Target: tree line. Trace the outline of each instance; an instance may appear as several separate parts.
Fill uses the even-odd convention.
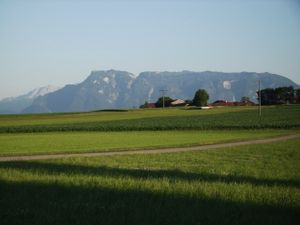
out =
[[[287,87],[267,88],[257,92],[257,97],[258,103],[261,99],[261,105],[267,105],[290,104],[300,104],[300,89],[295,89],[291,86]],[[209,96],[206,90],[202,89],[198,89],[195,93],[193,100],[184,100],[184,104],[192,106],[196,106],[200,107],[203,106],[207,106]],[[166,107],[170,107],[172,102],[176,100],[167,96],[163,96],[165,97],[161,97],[154,103],[155,107],[163,107],[163,105]],[[241,102],[249,101],[249,97],[242,97]],[[139,108],[145,108],[150,103],[146,102]]]
[[[289,87],[267,88],[257,92],[258,101],[262,100],[261,101],[261,105],[269,105],[288,104],[299,104],[300,102],[300,89],[295,89],[291,86]]]
[[[185,100],[185,104],[189,105],[198,106],[198,107],[202,106],[206,106],[209,98],[209,94],[203,89],[198,89],[195,93],[193,100]],[[170,107],[172,102],[176,100],[174,99],[173,99],[168,96],[164,96],[164,97],[157,98],[159,99],[155,102],[155,107],[163,107],[163,105],[166,107]],[[150,103],[146,102],[144,104],[139,107],[141,108],[145,108]]]

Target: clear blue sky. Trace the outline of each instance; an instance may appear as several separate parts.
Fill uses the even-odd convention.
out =
[[[300,4],[298,0],[194,0],[161,0],[135,0],[72,1],[44,0],[28,1],[0,0],[0,98],[22,94],[34,88],[50,84],[62,86],[68,83],[78,83],[85,79],[89,74],[91,70],[101,70],[110,69],[125,70],[137,74],[143,71],[179,71],[183,70],[202,71],[208,70],[230,72],[250,71],[255,72],[270,72],[286,76],[300,84]]]

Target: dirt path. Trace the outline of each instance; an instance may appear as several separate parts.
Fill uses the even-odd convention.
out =
[[[47,155],[43,155],[21,156],[10,156],[0,157],[0,162],[13,161],[41,160],[52,159],[64,158],[77,157],[92,157],[107,156],[122,155],[145,154],[165,153],[180,152],[195,151],[213,149],[240,146],[245,145],[260,144],[283,141],[291,139],[300,138],[300,134],[292,134],[294,135],[289,135],[258,140],[239,141],[237,142],[206,145],[189,147],[171,148],[160,149],[138,150],[121,151],[111,152],[86,153],[78,153]]]

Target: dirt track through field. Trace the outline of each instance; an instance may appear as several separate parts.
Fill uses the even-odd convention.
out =
[[[0,162],[13,161],[19,161],[38,160],[57,159],[61,158],[80,157],[94,157],[107,156],[122,155],[145,154],[166,153],[181,152],[194,151],[214,149],[239,146],[245,145],[260,144],[276,142],[292,139],[300,138],[300,134],[292,134],[294,135],[289,135],[278,137],[269,138],[257,140],[240,141],[236,142],[205,145],[200,146],[186,147],[172,148],[140,150],[117,151],[113,152],[104,152],[82,153],[74,153],[66,154],[68,153],[61,154],[43,155],[21,156],[10,156],[0,157]]]

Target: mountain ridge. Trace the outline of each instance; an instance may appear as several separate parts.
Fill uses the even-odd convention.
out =
[[[21,113],[36,113],[59,112],[89,111],[107,108],[127,108],[138,107],[146,101],[151,102],[155,102],[161,95],[160,89],[168,90],[166,95],[172,98],[181,99],[192,99],[196,90],[201,88],[207,90],[210,96],[209,103],[219,99],[231,101],[239,100],[244,96],[250,97],[251,100],[256,101],[256,91],[258,88],[258,80],[261,80],[261,88],[275,88],[281,86],[292,86],[299,89],[299,85],[284,76],[269,73],[241,72],[230,73],[209,71],[199,72],[189,71],[185,70],[177,72],[161,71],[146,71],[141,73],[137,76],[126,71],[112,70],[94,70],[81,83],[75,84],[69,84],[58,90],[38,97],[33,100],[31,105],[23,109]]]
[[[36,88],[30,91],[25,94],[14,97],[10,97],[4,98],[0,101],[0,114],[12,114],[21,113],[25,108],[30,106],[37,97],[46,95],[46,94],[59,90],[60,88],[53,85],[47,85],[47,86]]]

